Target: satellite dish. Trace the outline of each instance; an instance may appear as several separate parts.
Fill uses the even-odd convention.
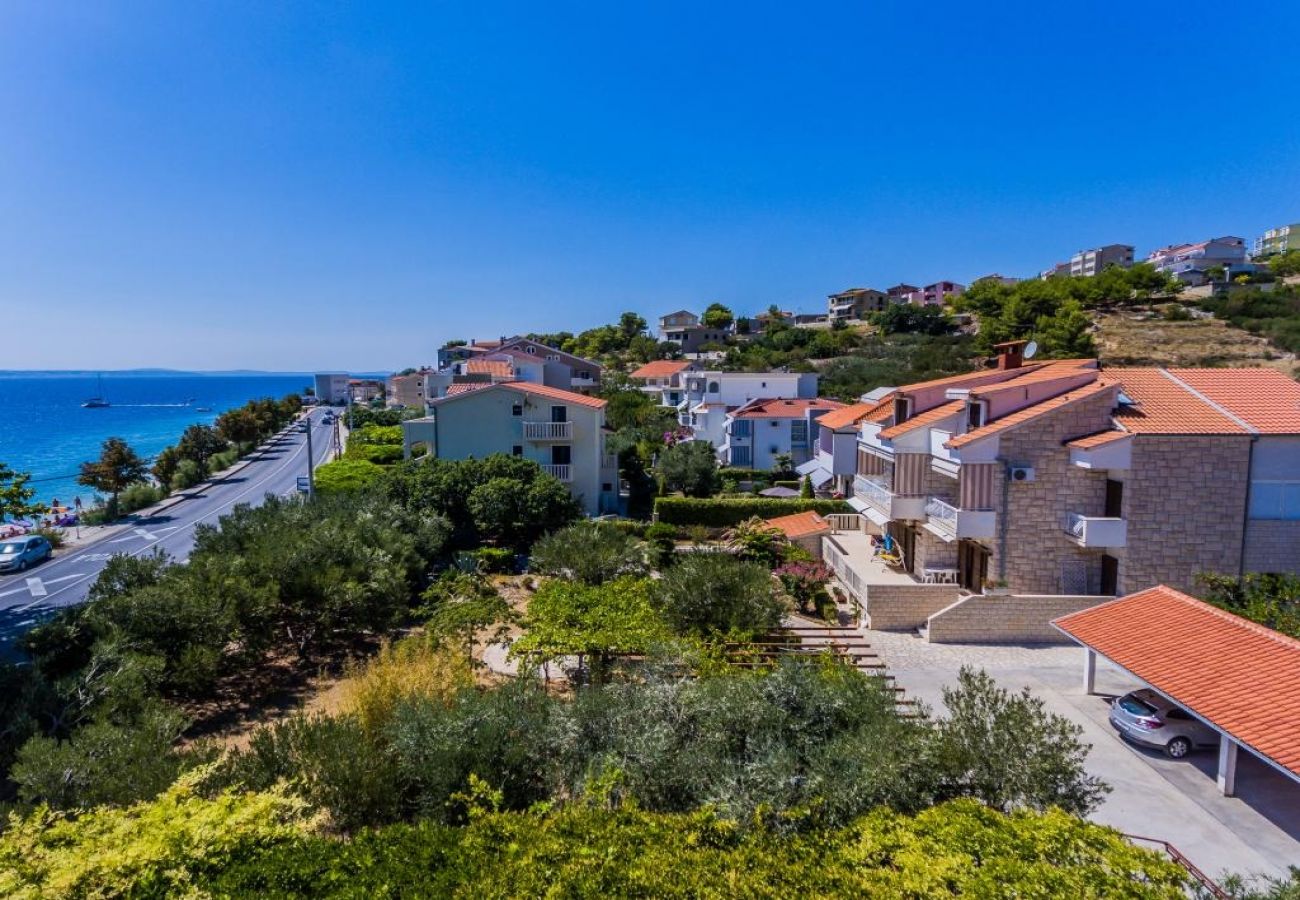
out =
[[[1025,347],[1023,353],[1023,359],[1032,359],[1038,351],[1038,345],[1036,341],[1031,340]]]

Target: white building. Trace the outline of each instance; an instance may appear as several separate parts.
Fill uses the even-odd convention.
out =
[[[431,457],[454,460],[484,457],[501,452],[533,460],[568,487],[590,516],[617,511],[618,501],[617,462],[606,450],[605,400],[574,392],[532,383],[507,381],[498,383],[452,385],[452,392],[428,403],[430,415],[403,422],[404,452],[409,459],[415,445],[425,444]]]
[[[685,373],[682,399],[678,406],[680,424],[693,430],[696,439],[709,441],[715,448],[720,447],[724,439],[726,418],[731,411],[759,398],[776,399],[816,398],[818,379],[817,374],[778,372],[754,373],[709,371],[697,372]]]
[[[809,460],[815,448],[817,435],[815,420],[824,414],[844,407],[837,401],[821,398],[773,399],[765,398],[754,400],[728,414],[725,419],[723,443],[718,448],[719,461],[725,465],[766,470],[777,469],[777,457],[786,454],[790,455],[794,464],[799,465]]]
[[[337,405],[346,405],[350,398],[350,376],[343,373],[317,373],[314,377],[314,390],[319,403]]]
[[[687,373],[698,371],[699,367],[698,363],[687,360],[656,360],[642,366],[629,374],[629,379],[638,383],[640,390],[653,396],[660,405],[675,408],[681,403],[684,396],[684,379]]]
[[[1069,274],[1073,277],[1087,277],[1097,275],[1108,266],[1115,265],[1125,268],[1132,267],[1134,260],[1134,248],[1129,245],[1107,245],[1102,247],[1080,251],[1071,258]]]
[[[1246,242],[1242,237],[1224,236],[1192,244],[1172,245],[1153,251],[1146,260],[1159,271],[1189,283],[1201,283],[1206,269],[1215,266],[1222,266],[1231,278],[1232,273],[1242,274],[1253,270],[1254,266],[1247,262]]]
[[[870,420],[884,422],[893,414],[893,402],[889,399],[867,400],[822,414],[816,419],[817,443],[811,459],[796,468],[797,474],[809,477],[815,490],[822,493],[837,493],[847,496],[852,492],[852,483],[857,470],[857,445],[860,423]]]

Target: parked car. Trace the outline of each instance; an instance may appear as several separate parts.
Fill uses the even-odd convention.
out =
[[[49,541],[38,534],[0,541],[0,572],[23,571],[50,557],[53,549]]]
[[[1125,695],[1112,701],[1109,720],[1122,736],[1140,745],[1163,750],[1170,758],[1181,759],[1197,747],[1216,747],[1219,739],[1217,732],[1152,690],[1142,689]]]

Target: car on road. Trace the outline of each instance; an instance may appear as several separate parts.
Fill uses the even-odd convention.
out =
[[[40,535],[29,535],[23,537],[7,539],[0,542],[0,572],[23,571],[51,557],[53,549],[49,541]]]
[[[1141,745],[1162,750],[1171,758],[1182,759],[1197,747],[1216,747],[1219,739],[1217,732],[1151,689],[1141,689],[1117,698],[1112,702],[1109,720],[1124,738]]]

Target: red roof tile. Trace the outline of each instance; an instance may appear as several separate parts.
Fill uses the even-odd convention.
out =
[[[1164,370],[1153,368],[1113,368],[1106,371],[1108,377],[1121,383],[1123,393],[1134,402],[1134,406],[1122,406],[1113,417],[1126,430],[1139,433],[1164,434],[1249,434],[1249,429]]]
[[[1057,619],[1053,623],[1068,636],[1100,653],[1177,703],[1295,775],[1300,776],[1300,642],[1162,585]]]
[[[952,400],[944,403],[916,415],[898,424],[882,429],[879,433],[880,438],[891,439],[917,428],[933,424],[960,413],[965,407],[965,400]]]
[[[513,376],[513,366],[508,362],[503,360],[471,359],[465,363],[466,371],[471,374],[486,374],[494,377],[509,378]]]
[[[858,424],[864,417],[877,408],[878,403],[855,403],[827,413],[816,420],[819,425],[831,428],[833,430]]]
[[[1069,405],[1094,397],[1108,390],[1114,390],[1117,386],[1103,377],[1076,389],[1056,396],[1002,417],[980,428],[953,437],[945,443],[946,447],[955,449],[985,438],[1017,427]]]
[[[1271,434],[1300,434],[1300,384],[1278,370],[1265,368],[1205,369],[1175,368],[1170,370],[1170,374],[1212,402],[1235,416],[1260,433]]]
[[[807,511],[799,513],[765,520],[767,524],[783,532],[787,538],[792,540],[824,533],[830,533],[830,524],[815,511]]]
[[[693,363],[683,360],[655,360],[630,373],[629,378],[644,378],[667,377],[674,375],[691,367]]]
[[[845,405],[835,400],[816,398],[799,398],[797,399],[756,399],[737,409],[734,413],[735,418],[747,419],[762,418],[801,418],[809,411],[817,409],[838,410]]]
[[[508,381],[491,384],[485,384],[468,386],[476,391],[483,390],[508,389],[519,393],[536,395],[563,402],[594,408],[602,408],[606,406],[605,400],[532,382]],[[448,396],[431,402],[435,405],[469,392],[459,391],[453,394],[449,389]]]
[[[1075,449],[1092,449],[1112,443],[1118,440],[1132,437],[1132,433],[1114,429],[1099,432],[1066,442],[1066,446]]]
[[[453,383],[447,387],[446,396],[452,396],[491,386],[487,383]]]

